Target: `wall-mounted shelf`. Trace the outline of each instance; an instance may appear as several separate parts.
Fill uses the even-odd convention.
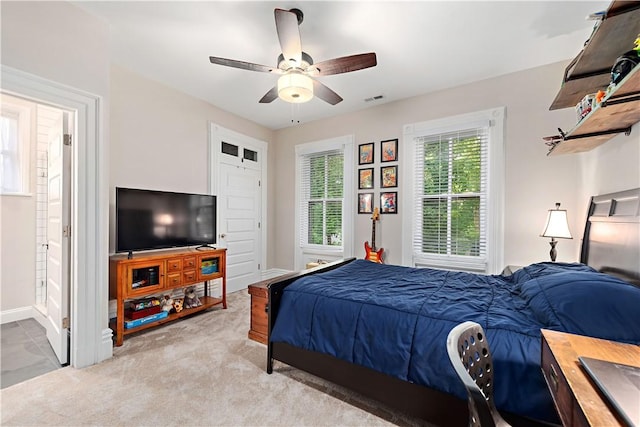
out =
[[[640,1],[613,1],[607,10],[605,16],[582,50],[565,70],[562,86],[552,104],[550,110],[574,107],[587,94],[606,89],[610,81],[610,75],[611,69],[617,58],[633,47],[633,42],[640,32]]]
[[[550,150],[549,154],[562,154],[588,151],[604,143],[620,133],[630,133],[632,125],[640,121],[640,66],[638,66],[621,81],[617,88],[604,98],[601,104],[597,106],[572,129],[566,133],[549,139]]]
[[[611,80],[611,69],[617,58],[632,48],[634,41],[640,32],[640,1],[613,1],[607,10],[604,17],[581,52],[566,69],[562,86],[551,106],[551,110],[562,108],[574,107],[585,95],[606,89]],[[559,129],[561,134],[544,138],[550,149],[548,154],[560,154],[581,152],[591,150],[621,133],[630,133],[632,126],[640,120],[640,66],[637,66],[603,99],[601,104],[597,106],[572,129],[566,133]]]

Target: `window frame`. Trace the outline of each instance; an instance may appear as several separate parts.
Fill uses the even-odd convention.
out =
[[[0,195],[7,196],[31,196],[31,190],[30,186],[31,162],[32,132],[32,112],[33,108],[25,104],[16,103],[9,101],[6,97],[2,100],[1,115],[13,118],[17,120],[17,129],[18,137],[17,150],[14,154],[17,159],[20,188],[15,191],[7,191],[0,185]],[[1,177],[4,181],[4,176]]]
[[[403,265],[421,267],[427,267],[495,274],[500,272],[504,257],[504,201],[505,153],[504,146],[505,106],[486,110],[406,125],[403,129],[403,153],[403,180],[407,197],[403,197],[403,236],[402,259]],[[417,195],[415,176],[416,166],[414,157],[417,138],[461,130],[483,127],[488,125],[487,169],[487,200],[485,216],[486,255],[483,259],[473,256],[424,254],[415,252],[413,238],[416,225],[416,211],[413,204]]]
[[[354,236],[353,232],[354,212],[356,208],[355,202],[354,179],[355,174],[354,159],[354,149],[353,136],[348,135],[334,138],[296,145],[295,150],[296,161],[295,166],[295,250],[294,262],[296,269],[303,268],[308,261],[321,259],[328,261],[335,260],[346,257],[353,256],[353,244]],[[343,155],[343,192],[342,215],[342,246],[310,244],[302,244],[301,239],[303,214],[301,204],[303,199],[302,192],[302,162],[305,157],[342,149]],[[308,228],[304,231],[308,233]]]

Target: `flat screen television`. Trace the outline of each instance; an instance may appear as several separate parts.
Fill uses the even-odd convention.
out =
[[[216,196],[210,195],[148,190],[116,187],[116,252],[127,252],[178,247],[212,245],[216,243]]]

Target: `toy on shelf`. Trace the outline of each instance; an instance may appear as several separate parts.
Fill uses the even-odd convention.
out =
[[[174,309],[176,313],[178,313],[182,311],[184,306],[184,299],[182,298],[175,298],[173,301],[173,309]]]
[[[590,113],[595,106],[596,94],[589,94],[584,96],[582,100],[576,106],[577,119],[580,121]]]
[[[170,312],[173,308],[174,310],[174,305],[173,307],[174,302],[173,298],[169,295],[164,295],[164,296],[161,301],[161,306],[163,311]]]
[[[197,295],[195,286],[190,286],[184,289],[184,295],[185,293],[184,300],[184,308],[193,308],[203,305]]]

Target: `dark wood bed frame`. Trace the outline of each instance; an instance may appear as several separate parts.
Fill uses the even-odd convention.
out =
[[[280,342],[268,342],[267,373],[272,374],[274,359],[360,393],[408,415],[420,418],[437,425],[468,425],[467,402],[449,394],[395,378],[361,366],[355,365],[325,354],[305,350]],[[589,203],[581,251],[580,261],[608,274],[615,275],[640,286],[640,188],[631,190],[592,197]],[[353,261],[355,257],[300,272],[269,284],[268,321],[269,337],[277,317],[283,290],[300,277],[328,271]],[[537,422],[509,414],[504,414],[506,420],[514,425],[541,425]]]

